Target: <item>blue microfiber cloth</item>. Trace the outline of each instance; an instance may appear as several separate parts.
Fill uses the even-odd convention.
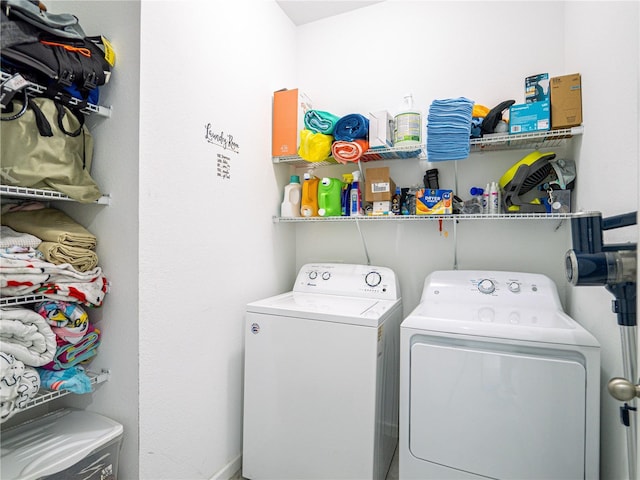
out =
[[[434,100],[431,105],[427,119],[427,157],[429,161],[438,161],[457,160],[467,158],[469,154],[472,122],[472,113],[474,102],[464,97],[450,99]]]
[[[368,138],[369,124],[369,119],[360,114],[349,114],[342,117],[336,123],[333,136],[336,141],[346,141],[350,142],[356,139],[364,139]]]

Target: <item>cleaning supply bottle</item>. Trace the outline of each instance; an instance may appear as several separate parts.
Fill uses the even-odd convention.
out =
[[[281,217],[299,217],[301,209],[301,187],[299,175],[291,175],[289,184],[285,186],[284,193],[284,198],[281,207]]]
[[[318,188],[318,214],[323,217],[334,216],[341,216],[341,199],[342,183],[339,179],[327,177],[324,177],[320,182]]]
[[[499,187],[497,182],[493,181],[490,187],[490,214],[497,214],[501,213],[501,207],[500,209],[501,201],[501,196]]]
[[[302,187],[301,210],[301,216],[306,217],[314,217],[318,216],[318,191],[319,179],[310,172],[304,174]]]
[[[491,187],[490,183],[487,183],[485,188],[482,194],[482,208],[481,213],[486,214],[490,213],[490,189]]]
[[[394,118],[394,146],[411,145],[420,145],[421,141],[421,127],[422,121],[420,111],[413,106],[413,98],[411,93],[404,96],[404,102],[401,111],[396,114]]]
[[[341,216],[350,216],[350,195],[351,185],[353,181],[353,175],[349,173],[342,174],[342,180],[343,184],[341,194]]]
[[[402,197],[401,193],[401,189],[400,187],[396,187],[396,191],[392,197],[391,206],[391,214],[396,215],[400,215],[402,214],[401,209],[401,199]]]
[[[351,184],[350,193],[350,216],[360,216],[363,214],[361,197],[360,182],[360,172],[355,170],[352,174],[353,176],[353,180]]]

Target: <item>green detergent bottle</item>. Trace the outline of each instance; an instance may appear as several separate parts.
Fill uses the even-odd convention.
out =
[[[341,201],[342,183],[339,179],[327,177],[323,177],[318,187],[318,213],[320,217],[337,216],[341,216]]]

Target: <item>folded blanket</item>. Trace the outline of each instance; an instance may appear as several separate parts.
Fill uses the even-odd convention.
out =
[[[369,145],[367,140],[363,139],[358,139],[349,142],[345,141],[335,141],[332,146],[332,153],[334,158],[340,163],[345,164],[348,162],[357,162],[368,149]]]
[[[80,342],[88,330],[89,320],[87,313],[81,306],[75,303],[60,301],[43,301],[34,304],[34,311],[41,315],[50,326],[54,334],[59,338],[66,342],[74,344]]]
[[[4,422],[10,418],[20,410],[26,408],[29,401],[36,396],[40,387],[40,378],[38,372],[33,367],[25,366],[24,363],[16,359],[13,355],[0,351],[0,423]]]
[[[91,380],[84,371],[82,367],[75,366],[64,370],[56,371],[43,369],[41,368],[37,369],[42,387],[52,390],[65,390],[73,393],[80,394],[88,393],[92,391]]]
[[[69,343],[59,338],[57,340],[58,345],[52,362],[40,367],[47,370],[61,370],[73,367],[81,363],[86,363],[97,354],[97,349],[100,344],[100,330],[90,324],[87,333],[78,343],[74,344]]]
[[[78,272],[69,264],[56,265],[39,259],[23,259],[7,258],[0,250],[0,293],[4,296],[14,296],[32,294],[41,294],[51,299],[78,302],[88,306],[100,306],[109,288],[109,284],[100,267],[86,272]]]
[[[1,223],[10,227],[19,232],[26,232],[39,238],[43,241],[55,242],[80,248],[95,249],[97,241],[96,237],[81,225],[63,212],[54,208],[45,208],[37,210],[17,211],[2,214]]]
[[[28,366],[42,366],[52,360],[56,350],[56,337],[48,323],[37,313],[32,310],[21,308],[1,308],[0,313],[0,351],[11,355]]]
[[[368,138],[369,126],[369,119],[360,114],[350,114],[340,118],[335,126],[334,133],[334,139],[337,141],[352,141],[358,138]]]
[[[310,110],[305,113],[304,120],[305,128],[315,133],[321,133],[327,135],[332,135],[336,124],[340,117],[337,116],[325,111],[315,110]]]
[[[98,266],[98,256],[94,251],[86,248],[77,247],[55,242],[42,242],[37,248],[43,255],[45,260],[56,265],[65,264],[70,264],[77,270],[81,272],[85,272],[93,269]]]
[[[298,151],[298,155],[305,160],[311,162],[317,162],[326,160],[330,157],[331,151],[331,145],[334,137],[320,133],[315,133],[306,129],[301,130],[300,146]]]
[[[8,248],[16,246],[36,248],[41,244],[41,239],[31,234],[21,232],[17,232],[8,226],[2,225],[0,228],[0,248]]]

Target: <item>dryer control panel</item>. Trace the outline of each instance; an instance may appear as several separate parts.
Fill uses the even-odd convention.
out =
[[[452,301],[457,304],[472,303],[479,303],[499,306],[516,304],[522,308],[544,305],[549,308],[562,310],[555,284],[549,277],[540,274],[517,272],[495,271],[457,270],[453,271],[436,271],[427,276],[422,293],[421,302],[430,301],[448,302]]]
[[[394,271],[386,267],[352,264],[326,263],[304,264],[298,274],[293,288],[293,292],[315,293],[329,295],[360,297],[390,300],[400,299],[399,283]]]

